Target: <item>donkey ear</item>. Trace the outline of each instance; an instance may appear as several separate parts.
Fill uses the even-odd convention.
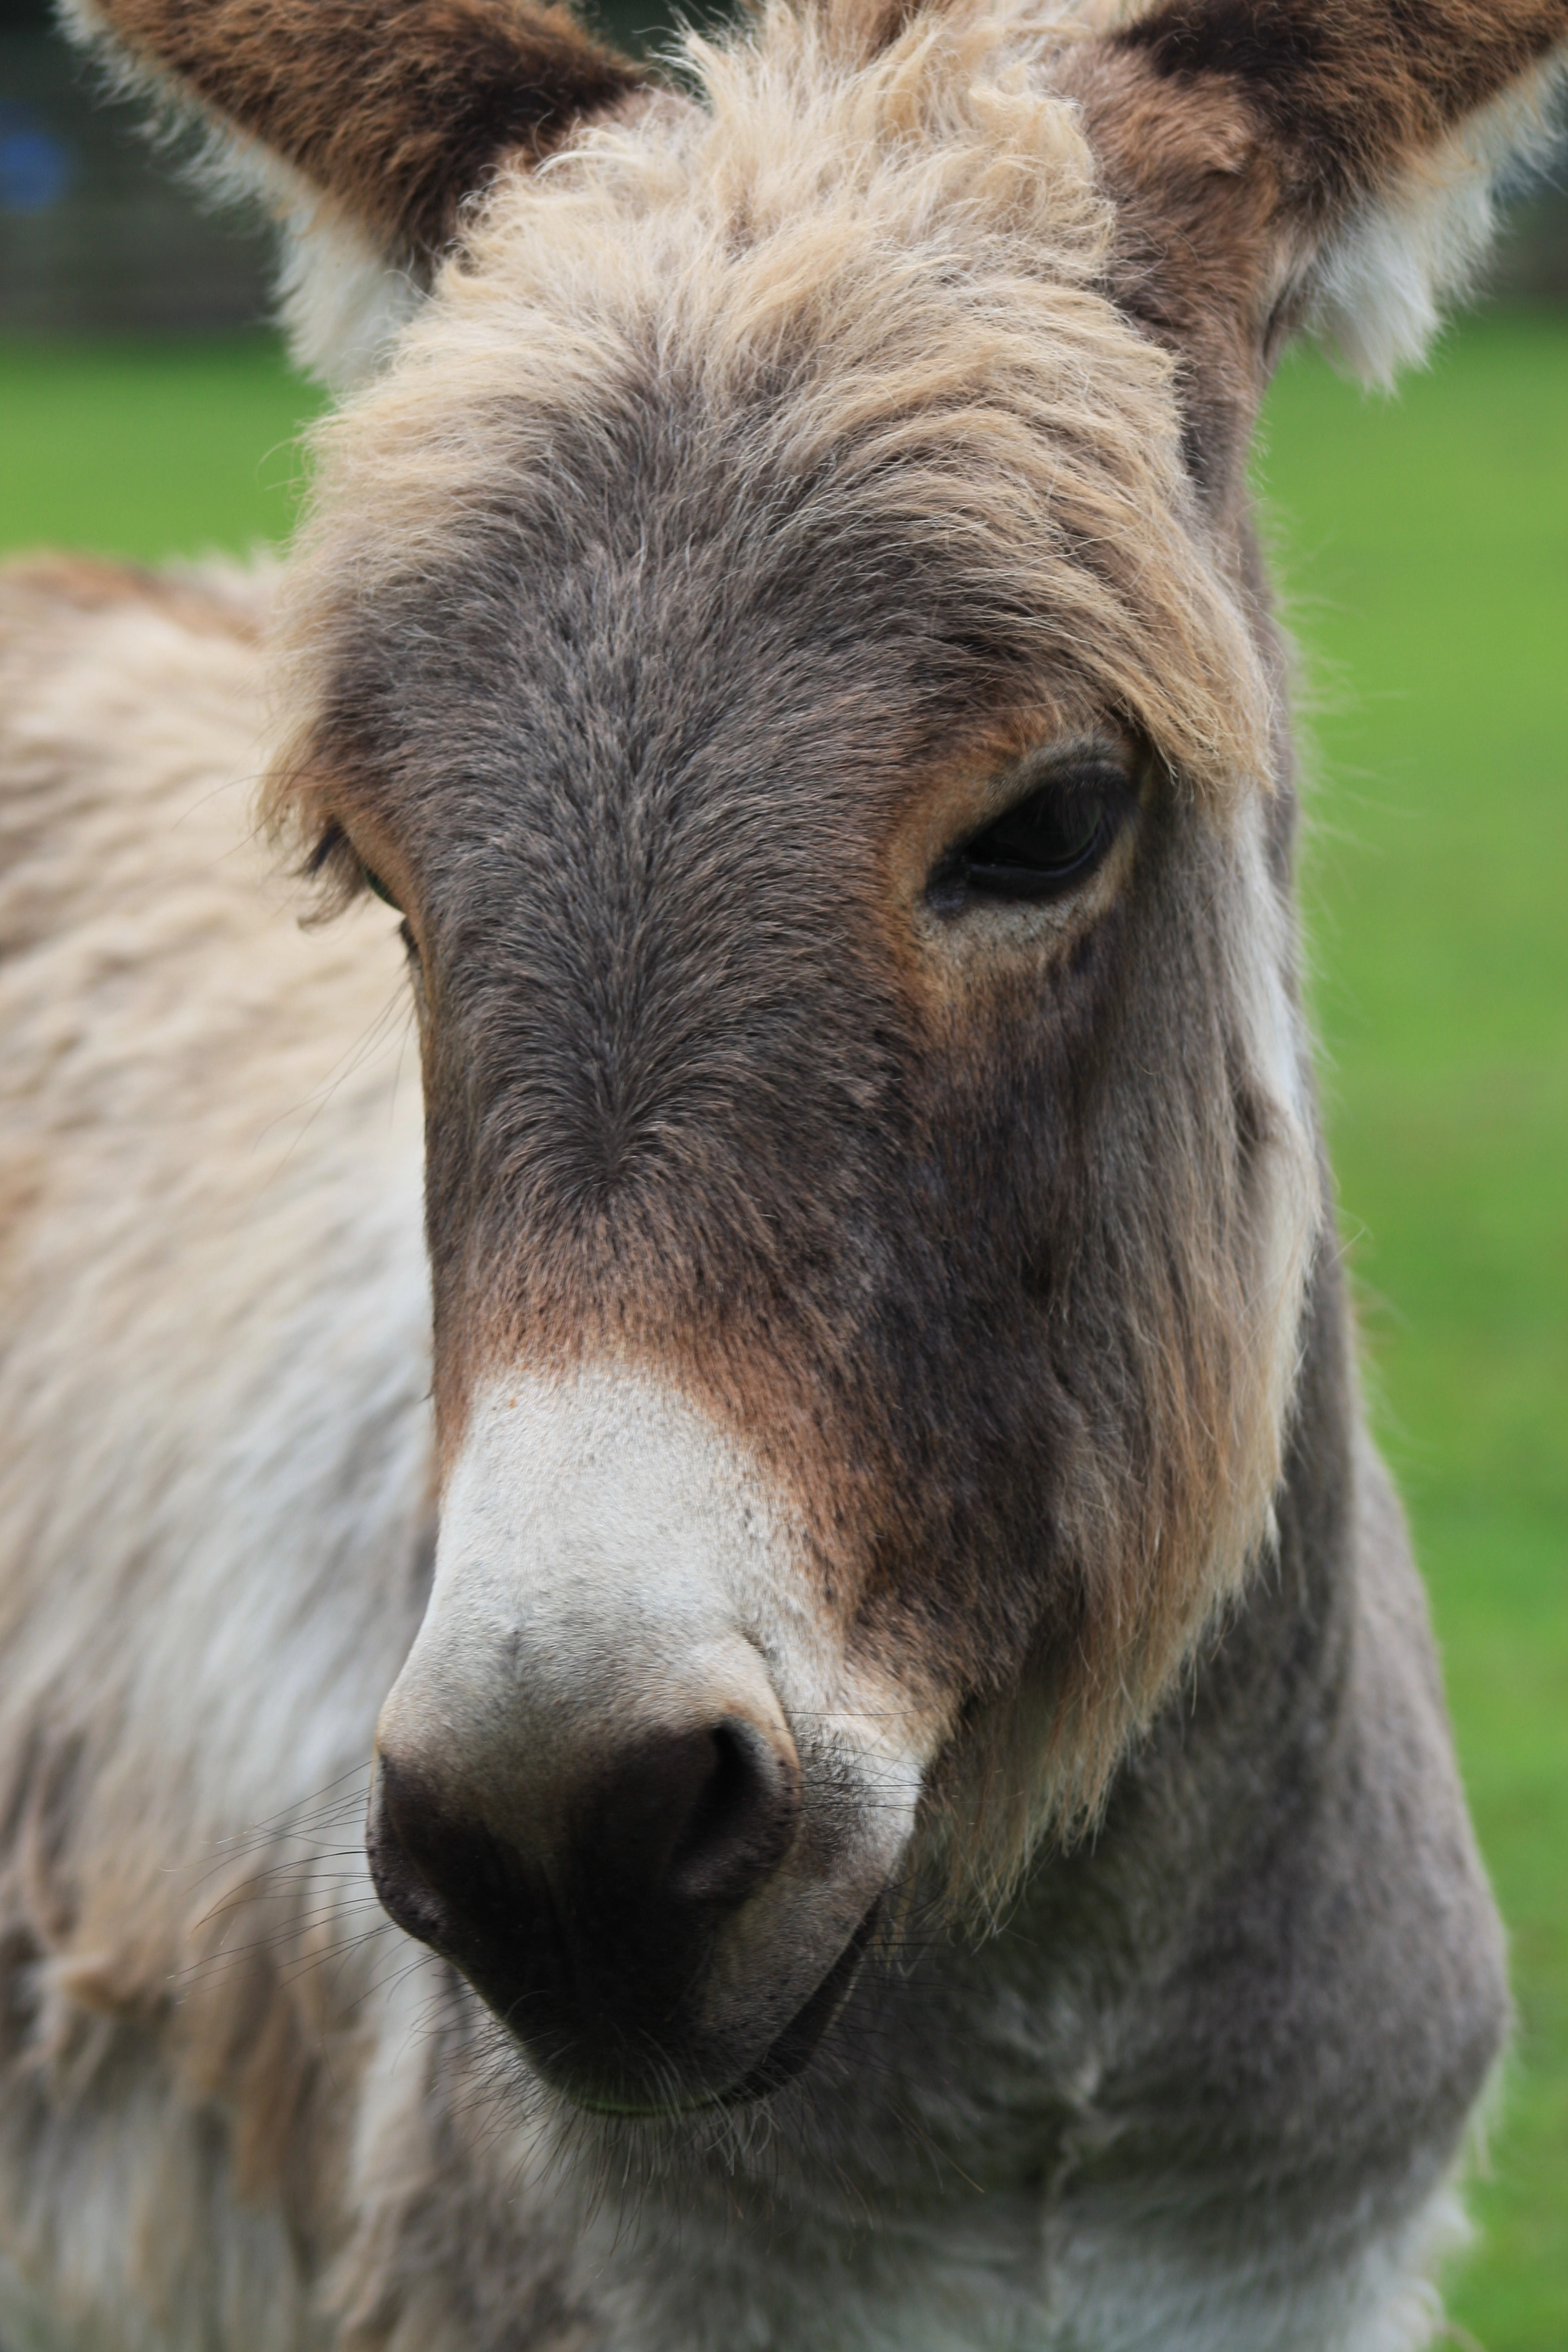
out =
[[[505,154],[537,161],[642,86],[640,68],[593,39],[563,7],[521,0],[65,0],[72,32],[107,52],[122,79],[204,120],[218,133],[223,181],[259,189],[300,241],[300,256],[286,275],[286,295],[302,341],[326,346],[302,355],[341,374],[342,341],[374,341],[374,322],[355,310],[406,308],[457,229],[460,206]]]
[[[1121,201],[1123,299],[1199,365],[1265,374],[1288,334],[1301,325],[1322,331],[1364,380],[1384,381],[1425,347],[1445,296],[1461,289],[1489,242],[1492,187],[1499,173],[1543,135],[1545,103],[1568,44],[1568,0],[1163,0],[1080,51],[1079,91],[1111,193]]]

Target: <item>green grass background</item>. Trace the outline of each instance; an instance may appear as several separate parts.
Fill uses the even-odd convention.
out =
[[[1464,1764],[1484,1845],[1511,1930],[1520,2031],[1487,2177],[1475,2198],[1482,2240],[1453,2292],[1455,2319],[1490,2352],[1568,2352],[1568,317],[1488,315],[1468,323],[1392,404],[1362,396],[1311,358],[1289,363],[1271,397],[1258,471],[1292,622],[1303,647],[1311,781],[1305,881],[1325,1091],[1377,1423],[1407,1496],[1434,1600]],[[247,547],[286,530],[300,472],[292,437],[311,400],[260,339],[216,344],[16,352],[0,359],[0,546],[62,543],[147,559]]]
[[[1405,1494],[1434,1604],[1467,1783],[1511,1937],[1519,2033],[1487,2180],[1473,2200],[1483,2238],[1452,2294],[1455,2315],[1489,2352],[1568,2352],[1568,317],[1489,315],[1468,322],[1394,402],[1367,401],[1312,362],[1288,366],[1272,394],[1259,472],[1294,626],[1306,656],[1312,776],[1306,893],[1327,1107],[1378,1429]]]

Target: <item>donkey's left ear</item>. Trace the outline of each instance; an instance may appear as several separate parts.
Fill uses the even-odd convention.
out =
[[[373,357],[390,313],[407,310],[457,228],[461,206],[504,155],[540,161],[588,121],[626,102],[644,81],[639,68],[595,41],[563,7],[521,0],[63,0],[70,31],[107,52],[123,79],[206,121],[219,136],[228,179],[259,190],[298,242],[285,278],[286,306],[305,361],[330,374],[352,374]]]
[[[1546,105],[1568,41],[1568,0],[1159,0],[1079,48],[1068,66],[1121,222],[1117,287],[1123,301],[1185,357],[1220,412],[1247,404],[1289,334],[1302,325],[1323,332],[1363,379],[1384,382],[1424,348],[1446,297],[1461,290],[1489,243],[1495,178],[1543,135]]]

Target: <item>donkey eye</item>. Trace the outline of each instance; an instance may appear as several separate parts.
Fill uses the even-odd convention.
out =
[[[389,907],[401,913],[403,909],[400,903],[385,882],[367,865],[362,861],[361,870],[364,883],[371,892]]]
[[[1128,778],[1110,763],[1075,771],[1038,787],[961,846],[945,862],[932,880],[931,896],[944,910],[954,910],[971,897],[1040,902],[1060,896],[1087,877],[1102,861],[1124,823],[1131,799]]]

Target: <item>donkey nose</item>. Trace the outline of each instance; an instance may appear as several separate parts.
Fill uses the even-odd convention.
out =
[[[675,2014],[723,1916],[737,1909],[777,1872],[795,1841],[801,1807],[800,1762],[788,1735],[735,1714],[639,1733],[585,1768],[529,1780],[526,1790],[453,1786],[418,1759],[384,1747],[368,1833],[373,1872],[382,1901],[400,1925],[457,1962],[484,1995],[526,2035],[531,2009],[570,2007],[591,2039],[595,2021],[640,2010],[650,2031]]]

